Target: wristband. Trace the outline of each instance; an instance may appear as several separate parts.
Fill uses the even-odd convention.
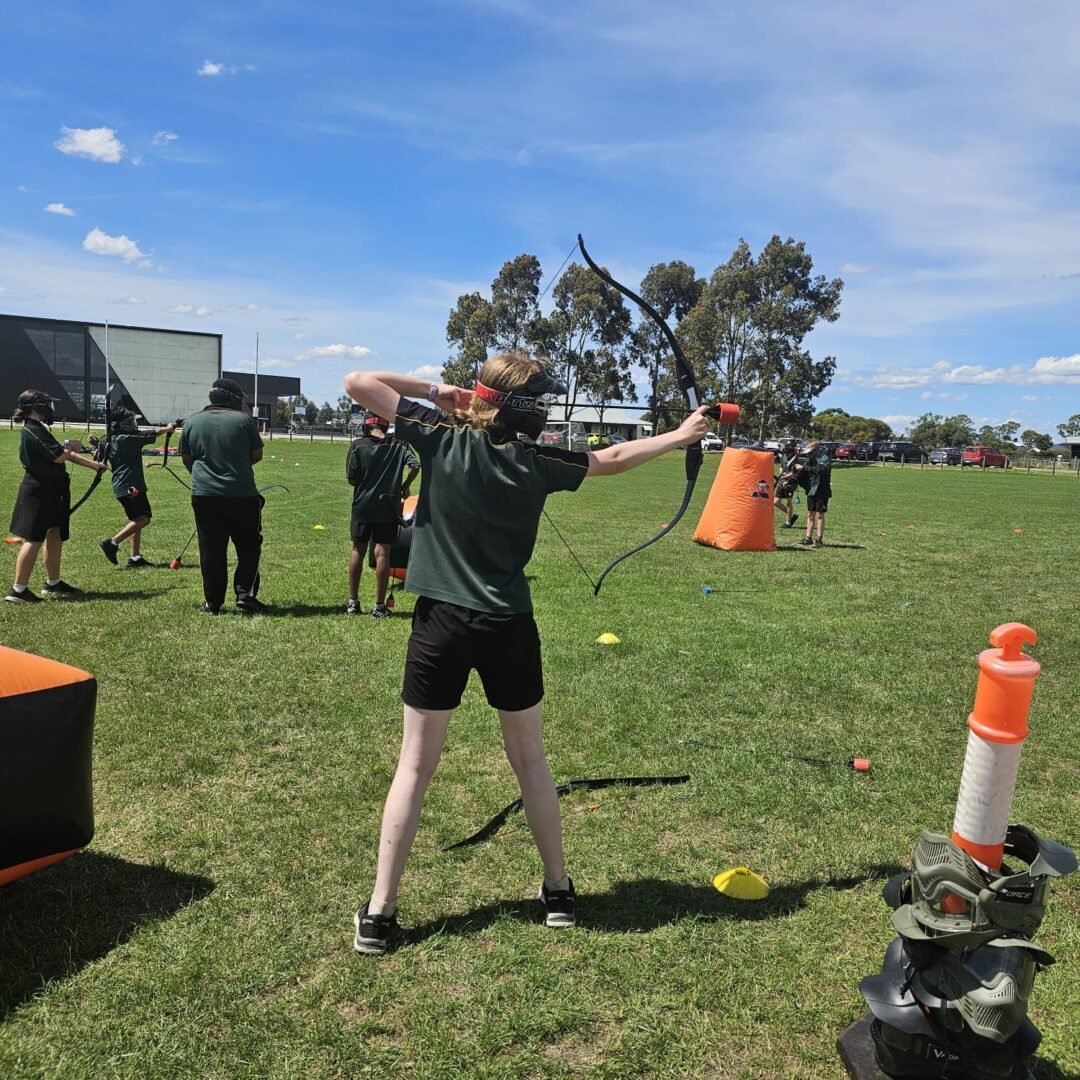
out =
[[[439,392],[439,384],[431,383],[428,389],[427,398],[430,402],[434,402]]]

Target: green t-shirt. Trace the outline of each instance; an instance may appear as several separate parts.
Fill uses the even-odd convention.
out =
[[[411,592],[475,610],[502,614],[532,611],[531,595],[524,571],[534,549],[540,515],[548,493],[578,488],[588,472],[588,454],[509,440],[500,443],[436,410],[402,398],[395,421],[395,433],[418,452],[424,477],[417,507],[405,587]]]
[[[191,491],[193,496],[254,497],[258,495],[250,456],[252,452],[262,448],[263,444],[254,421],[248,416],[236,410],[210,406],[186,420],[181,431],[180,453],[193,459]]]
[[[142,458],[142,447],[156,441],[156,434],[115,434],[111,437],[108,452],[108,458],[112,471],[111,481],[114,494],[118,499],[128,496],[129,488],[134,487],[141,491],[145,491],[145,481]]]
[[[63,453],[63,447],[55,438],[47,426],[32,418],[26,418],[21,434],[19,452],[20,461],[27,473],[35,480],[43,484],[52,486],[63,485],[68,482],[68,475],[63,462],[56,463],[56,458]]]
[[[370,436],[362,436],[352,441],[348,454],[346,475],[353,487],[352,519],[365,524],[381,524],[397,522],[400,513],[400,501],[404,469],[418,467],[417,459],[406,444],[395,438],[387,437],[381,439]]]

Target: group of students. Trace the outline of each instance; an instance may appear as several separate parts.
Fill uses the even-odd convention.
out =
[[[28,585],[40,551],[44,548],[46,579],[41,592],[78,597],[82,591],[60,577],[62,546],[69,538],[72,512],[70,478],[65,466],[69,462],[100,472],[111,467],[113,492],[129,521],[114,536],[101,538],[99,546],[108,561],[118,566],[121,543],[131,542],[127,568],[138,569],[153,565],[141,555],[141,535],[152,519],[142,459],[143,447],[176,430],[175,423],[140,432],[134,414],[120,406],[110,410],[109,432],[97,444],[92,458],[80,440],[57,441],[49,429],[54,419],[52,399],[43,391],[29,390],[21,393],[13,419],[22,426],[19,454],[24,470],[10,524],[10,532],[23,541],[16,559],[15,581],[4,600],[17,604],[33,604],[42,600]],[[231,379],[217,379],[209,392],[210,404],[183,425],[179,454],[191,477],[191,501],[198,534],[205,614],[218,615],[226,599],[228,546],[231,541],[238,557],[232,583],[238,611],[250,615],[266,609],[258,599],[262,498],[255,485],[253,467],[262,457],[262,442],[254,422],[244,409],[243,389]]]
[[[806,493],[806,534],[798,543],[818,548],[823,546],[825,516],[832,496],[831,479],[832,458],[816,439],[801,451],[791,442],[781,448],[779,462],[780,470],[774,481],[774,507],[786,516],[781,527],[791,529],[795,524],[799,514],[793,512],[793,502],[796,490],[801,488]]]
[[[420,467],[424,476],[413,519],[407,589],[417,596],[402,679],[403,731],[399,760],[383,808],[374,879],[367,901],[355,912],[353,946],[358,953],[380,956],[392,946],[397,932],[398,890],[419,823],[422,803],[442,752],[448,726],[473,670],[477,670],[488,704],[498,712],[505,753],[520,785],[522,805],[543,867],[538,896],[543,924],[555,929],[576,923],[576,893],[565,862],[558,797],[543,745],[541,704],[544,693],[541,646],[525,567],[531,558],[545,501],[555,491],[577,491],[585,480],[622,474],[676,448],[700,442],[710,428],[705,406],[691,413],[676,430],[595,450],[573,451],[536,443],[552,400],[567,391],[539,362],[522,352],[488,358],[471,389],[388,372],[353,372],[345,378],[345,390],[370,413],[364,435],[351,445],[346,472],[354,490],[349,612],[360,611],[357,590],[365,545],[376,545],[376,612],[384,610],[388,554],[399,522],[402,475],[407,472],[406,490]],[[241,388],[225,379],[214,384],[210,406],[185,422],[179,452],[191,475],[207,613],[216,614],[225,598],[224,547],[231,538],[239,554],[234,586],[240,610],[257,610],[260,497],[250,467],[263,456],[261,440],[252,419],[241,411]],[[11,529],[24,538],[14,591],[24,595],[37,550],[46,543],[47,591],[59,588],[59,545],[67,536],[68,484],[64,461],[101,469],[105,463],[82,457],[82,446],[60,445],[48,435],[49,403],[40,397],[19,402],[24,431],[20,452],[26,471]],[[829,492],[827,460],[810,449],[783,466],[808,491],[809,527],[820,540]],[[118,492],[133,523],[149,523],[149,505],[132,494]],[[144,494],[139,470],[123,479]]]

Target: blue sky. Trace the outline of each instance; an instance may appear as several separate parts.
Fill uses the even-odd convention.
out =
[[[223,332],[226,368],[252,369],[258,331],[262,372],[300,375],[309,397],[337,400],[343,374],[356,366],[433,373],[446,359],[445,322],[458,294],[487,287],[504,260],[530,251],[553,273],[581,230],[595,256],[631,284],[654,263],[683,258],[704,275],[726,260],[741,236],[757,251],[774,232],[804,241],[819,272],[846,279],[840,320],[812,335],[812,352],[837,356],[837,378],[818,404],[886,419],[899,429],[921,412],[967,413],[979,424],[1014,420],[1048,434],[1080,407],[1080,7],[1066,0],[1038,4],[909,2],[882,13],[860,2],[734,4],[716,0],[447,1],[400,4],[262,2],[242,5],[42,2],[4,11],[5,64],[0,78],[0,312]]]

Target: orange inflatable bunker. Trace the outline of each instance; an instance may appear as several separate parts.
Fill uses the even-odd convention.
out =
[[[695,542],[725,550],[752,551],[772,551],[776,549],[773,498],[773,479],[774,455],[768,451],[728,448],[723,451],[719,468],[694,535]]]
[[[94,831],[92,795],[92,744],[97,685],[93,675],[70,666],[0,645],[0,886],[76,853],[90,842]]]

